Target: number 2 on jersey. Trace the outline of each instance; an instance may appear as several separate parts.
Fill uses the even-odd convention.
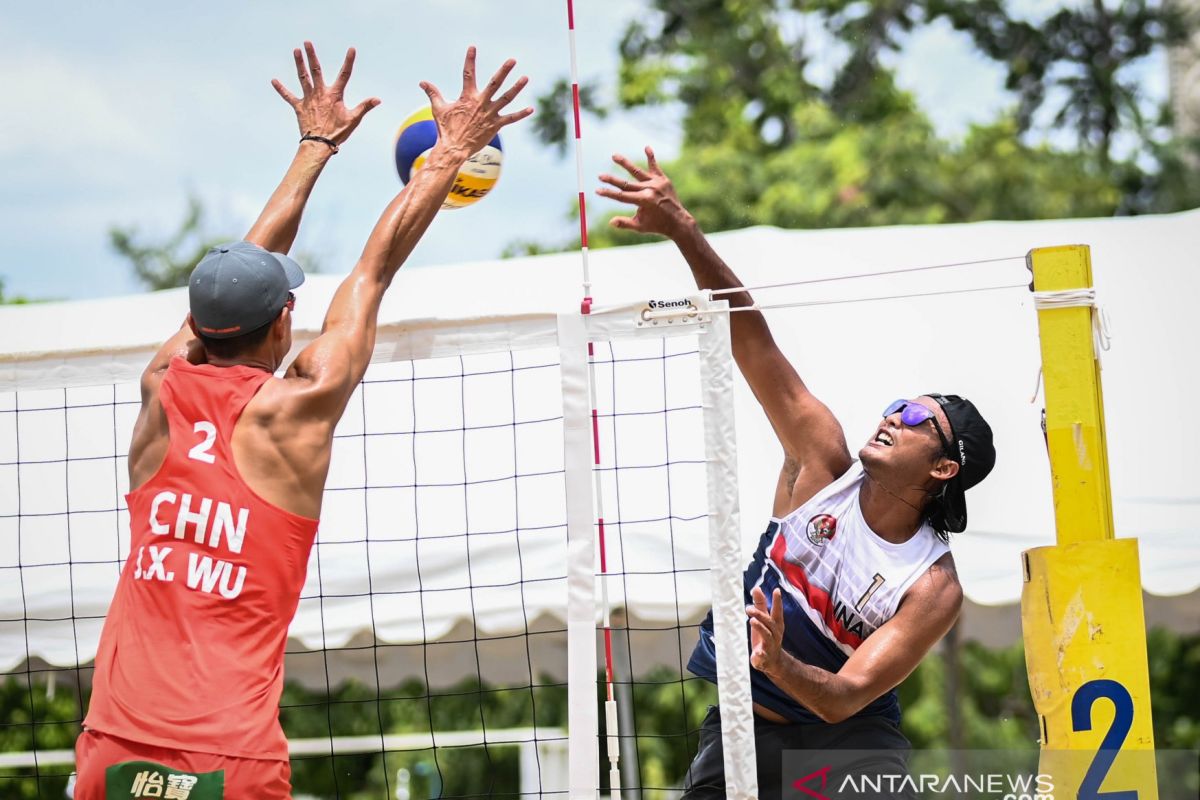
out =
[[[194,428],[194,433],[203,433],[205,438],[190,449],[188,454],[189,458],[205,462],[211,464],[215,463],[215,456],[209,452],[215,442],[216,434],[215,425],[208,421],[202,420],[195,423]]]

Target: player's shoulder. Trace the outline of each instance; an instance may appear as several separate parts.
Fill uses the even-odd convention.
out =
[[[312,422],[327,423],[330,416],[326,407],[329,403],[329,393],[321,382],[289,370],[283,377],[273,376],[266,381],[246,408],[245,413],[252,415],[259,424],[281,424],[287,426]]]
[[[909,604],[917,606],[933,614],[958,613],[963,601],[963,591],[951,552],[947,551],[930,565],[926,570],[912,585],[905,594],[901,604]]]
[[[262,385],[248,404],[245,412],[259,416],[274,416],[280,413],[285,413],[296,398],[303,390],[302,382],[286,376],[282,377],[271,375]]]
[[[848,457],[844,460],[836,459],[806,464],[798,467],[791,490],[789,514],[793,512],[811,501],[818,495],[845,478],[852,477],[848,474],[859,464]]]

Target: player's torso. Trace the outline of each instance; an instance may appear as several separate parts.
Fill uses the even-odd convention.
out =
[[[816,491],[807,502],[782,518],[773,519],[761,538],[744,576],[745,603],[751,604],[751,590],[758,585],[769,598],[778,587],[785,619],[784,649],[809,665],[837,673],[861,643],[895,614],[907,590],[948,549],[926,525],[909,541],[898,545],[881,540],[863,521],[858,497],[863,477],[861,465],[855,461],[843,476]],[[822,721],[756,669],[749,670],[753,698],[757,711],[772,719],[816,724]],[[693,673],[711,680],[718,679],[711,613],[701,626],[699,641],[687,665]],[[856,716],[882,716],[898,724],[901,713],[894,689],[869,703]]]
[[[263,581],[234,580],[243,588],[224,587],[226,599],[246,597],[257,603],[259,595],[272,596],[271,604],[279,604],[278,589],[295,583],[299,566],[301,579],[317,520],[292,512],[263,494],[265,470],[293,473],[261,424],[248,418],[272,377],[247,367],[220,368],[189,364],[176,358],[161,384],[158,401],[166,429],[155,471],[129,493],[131,564],[143,574],[152,568],[135,560],[154,548],[160,566],[166,562],[162,552],[188,562],[186,589],[197,590],[198,573],[208,574],[201,566],[216,558],[221,575],[244,575],[243,569],[253,567],[265,572]],[[305,564],[277,558],[299,547],[305,552]],[[241,561],[239,569],[229,570],[220,565]],[[156,568],[156,578],[141,578],[169,583]]]
[[[319,517],[325,482],[329,471],[334,420],[315,418],[310,414],[294,412],[302,406],[291,398],[297,392],[286,381],[270,377],[248,403],[242,414],[232,425],[232,452],[240,477],[264,500],[287,511],[310,518]],[[151,407],[135,428],[129,454],[130,486],[139,487],[157,473],[170,447],[169,424],[159,396],[155,397]]]
[[[136,740],[201,749],[220,746],[225,753],[254,757],[287,755],[277,721],[285,633],[297,606],[317,523],[267,501],[241,476],[233,430],[269,376],[249,369],[196,366],[175,360],[163,380],[159,398],[169,426],[168,444],[157,471],[127,496],[130,522],[130,554],[121,574],[98,652],[96,689],[87,723],[101,730]]]
[[[897,544],[882,539],[872,531],[862,514],[858,496],[863,477],[861,465],[856,462],[846,473],[786,517],[779,519],[774,535],[763,541],[760,579],[765,589],[779,587],[784,593],[789,639],[802,646],[818,636],[847,657],[870,635],[894,616],[907,589],[948,549],[925,525],[908,541]]]
[[[895,614],[908,588],[948,549],[924,526],[911,540],[897,546],[879,538],[863,520],[858,498],[863,476],[861,465],[856,461],[848,471],[785,517],[774,519],[761,539],[754,558],[744,577],[748,604],[752,587],[759,585],[768,596],[780,588],[785,620],[784,649],[809,664],[836,673],[864,641]],[[818,724],[821,720],[756,670],[751,670],[752,694],[758,710],[768,710],[773,718]],[[869,703],[856,716],[882,716],[898,724],[901,710],[894,689]]]

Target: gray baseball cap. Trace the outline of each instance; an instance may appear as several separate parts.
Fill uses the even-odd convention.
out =
[[[305,277],[299,265],[285,254],[270,252],[246,240],[219,245],[210,249],[193,270],[189,279],[189,298],[191,314],[202,335],[213,338],[230,338],[254,331],[273,321],[287,302],[289,291],[303,284]]]

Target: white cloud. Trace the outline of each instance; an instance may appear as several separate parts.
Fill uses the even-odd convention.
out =
[[[79,162],[100,158],[153,157],[163,153],[163,143],[155,140],[138,118],[144,112],[139,99],[119,96],[125,88],[121,83],[105,82],[81,63],[72,63],[56,53],[27,50],[13,54],[15,61],[21,64],[22,79],[9,81],[6,86],[6,101],[17,113],[5,114],[4,135],[0,137],[0,157],[25,159],[48,155]]]

